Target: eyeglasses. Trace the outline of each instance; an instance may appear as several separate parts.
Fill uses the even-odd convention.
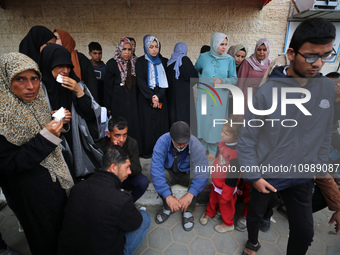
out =
[[[333,47],[332,52],[321,55],[316,54],[304,55],[299,52],[296,53],[300,54],[303,58],[304,57],[306,62],[308,63],[312,63],[316,62],[320,57],[323,62],[325,62],[331,60],[335,55],[336,57],[336,52],[334,48]]]

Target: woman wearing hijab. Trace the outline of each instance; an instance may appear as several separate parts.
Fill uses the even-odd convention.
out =
[[[100,167],[101,159],[101,153],[93,147],[94,142],[93,139],[98,139],[100,132],[100,107],[93,98],[91,94],[84,83],[82,83],[72,70],[73,66],[71,59],[71,54],[63,47],[57,44],[53,44],[45,47],[40,56],[39,64],[42,75],[42,87],[47,97],[51,111],[57,110],[63,107],[70,111],[72,115],[72,119],[69,125],[65,129],[69,131],[64,133],[63,137],[64,154],[66,159],[71,161],[74,168],[71,171],[73,177],[81,177],[93,172],[95,167]],[[62,82],[55,81],[59,74],[62,76]]]
[[[240,66],[245,59],[247,54],[247,50],[246,46],[242,43],[238,44],[234,46],[231,46],[228,51],[228,54],[232,56],[235,60],[236,68],[236,72],[238,73]]]
[[[32,255],[57,254],[57,248],[58,236],[63,216],[63,211],[67,198],[66,194],[73,185],[73,181],[62,154],[60,134],[64,122],[52,120],[51,115],[46,98],[40,84],[41,75],[37,64],[31,59],[22,53],[9,53],[0,57],[0,108],[1,114],[0,123],[0,184],[5,195],[11,197],[11,205],[24,229]]]
[[[138,91],[135,68],[136,58],[132,58],[132,46],[131,41],[127,38],[121,38],[118,42],[113,58],[108,61],[106,65],[106,74],[104,82],[105,95],[104,96],[104,102],[109,114],[113,117],[122,117],[126,119],[128,123],[128,135],[137,140],[138,143],[141,143],[139,128],[138,106],[137,99]]]
[[[28,56],[34,60],[36,62],[38,62],[39,57],[40,53],[45,46],[49,44],[53,44],[56,43],[56,38],[52,32],[47,28],[43,26],[34,26],[30,29],[28,33],[21,42],[19,46],[19,52],[24,54]]]
[[[168,86],[167,78],[165,73],[166,61],[159,57],[159,42],[157,38],[151,35],[146,35],[143,40],[145,55],[139,57],[136,63],[136,71],[137,83],[140,91],[138,96],[139,114],[140,130],[141,134],[142,144],[140,153],[143,157],[147,158],[151,157],[154,146],[158,138],[169,130],[168,119],[166,96],[166,90]]]
[[[169,124],[170,128],[174,122],[183,121],[190,125],[190,78],[198,78],[198,75],[191,61],[187,56],[187,45],[183,42],[178,42],[174,48],[174,52],[171,57],[167,64],[166,73],[168,80],[169,85],[167,102],[168,102]]]
[[[135,55],[136,47],[136,41],[135,39],[131,37],[126,37],[130,40],[132,47],[132,56],[131,58],[136,62],[138,57]]]
[[[56,43],[66,48],[71,54],[72,62],[74,67],[73,70],[78,78],[86,84],[92,95],[98,103],[98,91],[97,82],[94,71],[93,67],[89,59],[83,54],[75,50],[76,45],[75,41],[69,33],[63,30],[55,29],[53,34],[57,37]]]
[[[253,87],[253,94],[259,86],[264,75],[270,63],[269,55],[270,51],[270,43],[268,39],[264,38],[258,40],[256,44],[254,53],[243,61],[238,72],[238,81],[237,86],[243,91],[245,106],[245,112],[248,106],[247,101],[248,103],[248,92],[247,87]]]
[[[211,50],[208,52],[200,54],[194,68],[199,72],[199,81],[197,93],[196,111],[197,121],[197,136],[200,140],[208,154],[208,160],[213,160],[215,157],[218,143],[221,139],[220,135],[222,130],[222,125],[216,125],[214,128],[214,119],[228,119],[228,112],[229,90],[214,87],[215,85],[222,84],[230,84],[234,85],[237,81],[235,61],[233,57],[226,53],[226,48],[228,40],[227,36],[222,33],[214,33],[211,39]],[[206,106],[206,114],[201,114],[203,106]],[[215,90],[221,101],[219,101],[214,93],[211,88]],[[202,106],[202,98],[206,98],[206,104]]]

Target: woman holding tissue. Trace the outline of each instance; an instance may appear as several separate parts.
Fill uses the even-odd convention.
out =
[[[63,122],[52,120],[47,101],[43,91],[40,86],[41,74],[36,63],[26,55],[19,53],[9,53],[0,57],[0,155],[0,184],[5,195],[11,197],[13,202],[11,205],[24,229],[27,240],[33,255],[56,254],[59,230],[63,219],[63,211],[66,201],[66,193],[73,185],[73,181],[62,154],[60,134],[64,123],[68,121],[70,116]]]
[[[73,169],[70,170],[73,177],[79,178],[94,172],[94,169],[100,167],[101,157],[101,152],[95,148],[93,139],[98,139],[100,132],[100,107],[93,98],[85,84],[80,81],[73,71],[73,65],[71,59],[71,54],[62,46],[56,44],[52,44],[45,47],[41,53],[39,60],[39,64],[42,75],[42,87],[48,99],[51,111],[59,110],[62,107],[71,111],[73,117],[69,125],[63,128],[67,131],[62,135],[63,142],[64,156],[72,161]]]

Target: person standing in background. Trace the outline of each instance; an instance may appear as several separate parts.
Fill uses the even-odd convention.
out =
[[[91,42],[88,46],[89,50],[89,54],[91,57],[91,61],[90,59],[97,80],[98,98],[98,102],[103,108],[104,104],[104,79],[106,70],[106,66],[104,62],[102,60],[102,49],[101,45],[97,42]]]
[[[171,57],[167,64],[166,72],[168,80],[169,87],[167,95],[168,103],[169,123],[170,127],[174,122],[183,121],[190,125],[190,78],[198,78],[198,75],[191,61],[187,56],[187,45],[183,42],[178,42],[174,48],[174,52]]]
[[[158,138],[169,130],[168,119],[168,115],[166,95],[168,83],[165,71],[167,61],[159,56],[159,50],[160,44],[157,38],[151,35],[146,35],[143,40],[144,44],[144,49],[145,55],[139,57],[136,63],[136,72],[137,82],[139,90],[138,99],[140,131],[142,140],[140,153],[143,157],[148,158],[152,157],[153,148]]]

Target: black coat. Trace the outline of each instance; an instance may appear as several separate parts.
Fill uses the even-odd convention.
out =
[[[116,61],[112,58],[107,62],[106,67],[106,71],[104,81],[104,104],[107,109],[111,111],[111,117],[122,117],[126,119],[128,123],[128,135],[137,140],[138,144],[141,143],[141,137],[139,128],[138,107],[137,99],[138,89],[137,85],[131,87],[131,89],[127,92],[124,86],[120,86],[121,81],[121,77],[119,69]]]
[[[166,93],[167,88],[154,87],[156,88],[152,89],[148,86],[148,65],[147,61],[144,56],[139,57],[136,63],[136,69],[137,83],[140,91],[138,97],[139,115],[140,131],[142,135],[141,137],[142,143],[140,147],[140,155],[147,158],[151,157],[153,150],[154,145],[160,136],[169,131],[168,118],[167,104]],[[161,109],[152,107],[152,95],[157,95],[162,105]],[[162,63],[165,70],[166,67],[166,61],[162,57]]]
[[[94,71],[93,67],[89,59],[83,54],[79,52],[77,52],[79,63],[81,70],[81,79],[86,85],[90,91],[94,99],[98,102],[98,91],[97,80]]]
[[[135,206],[131,195],[120,188],[121,182],[115,174],[105,171],[98,170],[89,178],[75,185],[72,189],[65,210],[64,220],[60,234],[60,240],[58,250],[58,255],[73,255],[78,254],[87,255],[118,255],[123,253],[125,242],[125,232],[129,232],[138,229],[143,221],[142,216]]]
[[[166,68],[166,73],[168,81],[169,87],[167,95],[168,95],[168,101],[169,123],[170,127],[174,122],[179,121],[184,121],[190,125],[190,78],[198,78],[198,75],[190,59],[186,55],[182,59],[182,64],[179,69],[180,75],[177,80],[175,77],[175,72],[174,68],[175,62]]]
[[[62,221],[64,207],[66,203],[66,192],[61,187],[58,181],[53,182],[47,169],[40,165],[40,162],[44,160],[57,146],[39,133],[24,145],[17,146],[7,141],[5,137],[0,135],[0,184],[11,208],[15,213],[24,229],[27,240],[32,254],[37,255],[56,254],[59,233]]]

